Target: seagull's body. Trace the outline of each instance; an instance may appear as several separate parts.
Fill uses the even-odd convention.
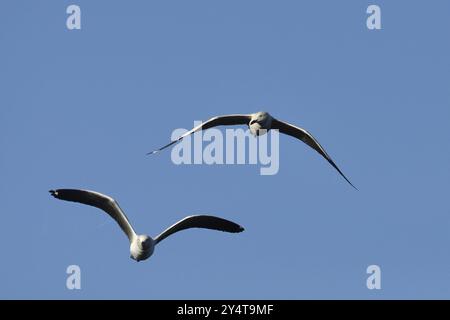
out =
[[[200,215],[188,216],[171,226],[154,238],[147,235],[137,235],[127,217],[114,199],[106,195],[93,191],[73,189],[58,189],[56,190],[50,190],[51,195],[58,199],[80,203],[96,207],[104,211],[116,221],[127,236],[130,242],[130,257],[137,261],[141,261],[147,259],[153,254],[155,246],[161,241],[173,233],[186,229],[193,228],[203,228],[235,233],[242,232],[244,229],[236,223],[217,217],[205,215]]]
[[[170,143],[156,150],[149,153],[150,154],[156,153],[180,141],[184,138],[200,130],[205,130],[213,127],[225,125],[247,125],[250,131],[253,136],[259,136],[264,134],[271,129],[279,130],[282,133],[289,135],[302,141],[315,150],[327,160],[340,174],[350,185],[356,189],[337,166],[325,150],[313,136],[309,132],[304,129],[276,119],[266,112],[259,112],[252,114],[234,114],[214,117],[201,124],[189,131]]]

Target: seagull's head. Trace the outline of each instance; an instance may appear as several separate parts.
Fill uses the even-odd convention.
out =
[[[250,132],[255,136],[263,135],[265,133],[269,130],[270,130],[272,123],[272,116],[267,112],[258,112],[254,114],[253,114],[250,121],[249,126]]]
[[[140,248],[141,249],[145,251],[150,249],[153,245],[153,239],[146,235],[140,235],[138,238],[138,245]]]
[[[150,237],[146,235],[139,235],[131,242],[130,247],[130,257],[135,260],[137,261],[141,261],[146,259],[152,255],[154,250],[154,240]]]

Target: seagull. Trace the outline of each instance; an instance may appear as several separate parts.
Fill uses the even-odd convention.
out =
[[[227,125],[247,125],[252,135],[257,136],[263,135],[271,129],[279,130],[282,133],[289,135],[302,141],[315,150],[331,164],[339,173],[353,188],[357,189],[342,172],[337,166],[325,150],[313,136],[306,130],[283,121],[278,120],[273,117],[267,112],[258,112],[251,114],[237,114],[218,116],[214,117],[199,125],[184,134],[177,139],[162,147],[146,154],[148,155],[157,153],[170,146],[180,141],[184,138],[198,131],[207,129],[218,126]]]
[[[172,234],[185,229],[194,228],[202,228],[216,230],[233,233],[238,233],[245,230],[238,224],[218,217],[205,215],[196,215],[188,216],[174,224],[153,239],[147,235],[137,235],[127,217],[116,201],[112,198],[106,195],[93,191],[73,189],[58,189],[49,191],[52,196],[61,200],[76,202],[95,207],[104,211],[116,221],[122,230],[127,236],[130,242],[130,257],[138,262],[147,259],[153,254],[155,245]]]

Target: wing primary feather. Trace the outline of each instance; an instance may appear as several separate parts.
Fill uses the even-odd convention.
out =
[[[180,138],[176,140],[175,140],[164,146],[160,148],[153,151],[147,153],[146,155],[150,155],[158,153],[166,148],[171,146],[172,145],[176,143],[180,140],[181,140]]]

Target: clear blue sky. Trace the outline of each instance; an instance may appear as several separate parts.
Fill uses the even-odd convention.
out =
[[[13,1],[0,2],[0,212],[3,218],[0,227],[0,298],[289,298],[450,298],[450,125],[450,55],[449,28],[450,1],[96,1]],[[149,158],[145,153],[167,142],[173,129],[191,127],[194,120],[204,120],[219,114],[256,112],[262,109],[311,131],[360,191],[355,191],[320,156],[300,142],[281,135],[280,170],[276,176],[260,176],[257,166],[174,166],[169,151]],[[113,220],[94,208],[58,201],[48,195],[49,188],[87,188],[115,196],[139,232],[154,235],[184,216],[197,213],[220,215],[244,225],[246,232],[236,235],[191,229],[162,241],[151,258],[138,264],[129,258],[129,245]],[[372,3],[382,6],[382,31],[369,31],[366,27],[366,7]],[[69,31],[66,27],[66,7],[74,2],[82,9],[82,31]],[[81,266],[82,290],[66,290],[66,267],[72,263]],[[366,289],[366,268],[375,263],[382,269],[382,290]]]

